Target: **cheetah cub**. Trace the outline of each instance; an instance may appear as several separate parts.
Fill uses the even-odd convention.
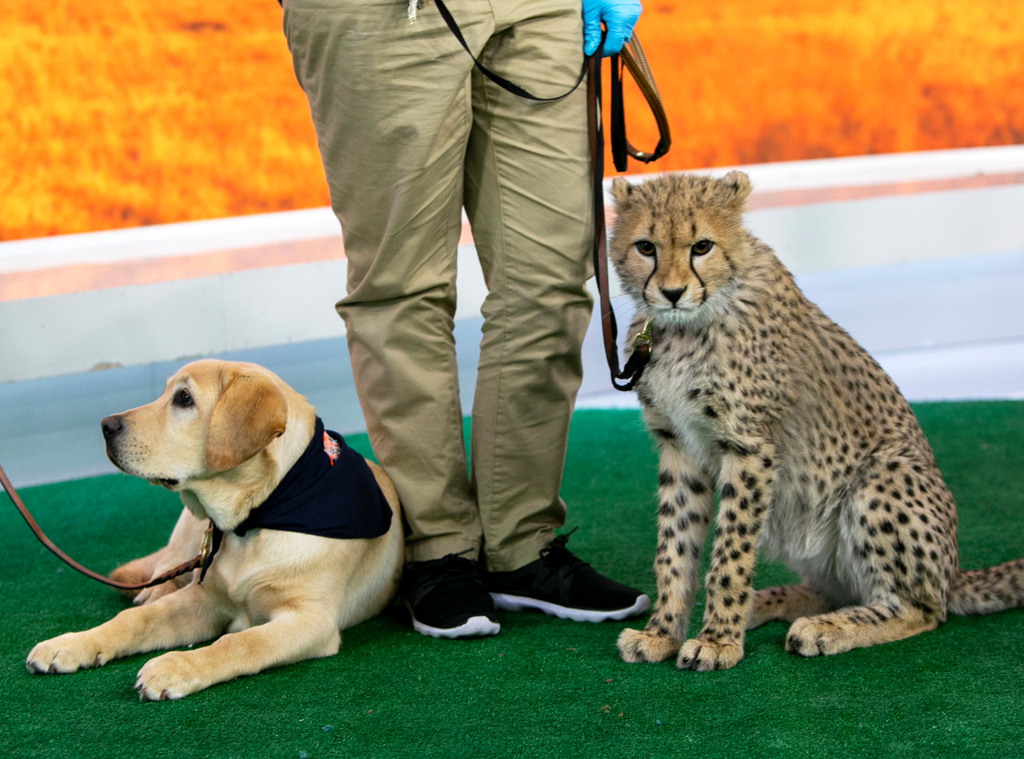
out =
[[[660,661],[677,654],[677,667],[701,671],[730,668],[743,657],[744,632],[773,619],[790,622],[785,649],[804,656],[828,655],[905,638],[935,628],[948,614],[988,614],[1024,603],[1024,559],[986,570],[962,571],[958,568],[955,505],[915,417],[891,379],[853,339],[806,299],[771,249],[742,228],[742,211],[751,186],[745,173],[732,172],[720,180],[699,176],[671,175],[634,186],[619,178],[612,187],[618,213],[609,253],[626,291],[638,305],[634,328],[649,317],[653,335],[653,357],[636,388],[646,423],[660,451],[658,539],[654,569],[659,597],[644,630],[624,629],[617,642],[625,662]],[[714,489],[720,494],[701,630],[687,641],[687,625],[697,588],[699,558],[712,517]],[[752,586],[757,550],[799,572],[803,584],[755,591]]]

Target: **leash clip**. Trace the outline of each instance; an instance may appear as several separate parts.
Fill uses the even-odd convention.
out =
[[[642,329],[634,336],[632,346],[634,351],[639,351],[645,354],[649,353],[652,343],[652,336],[651,331],[650,318],[645,318]]]
[[[210,526],[205,530],[201,548],[199,565],[201,566],[205,565],[210,553],[214,528],[211,520]]]

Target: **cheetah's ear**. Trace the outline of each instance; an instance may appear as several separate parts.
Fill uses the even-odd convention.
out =
[[[740,171],[731,171],[720,180],[730,194],[729,205],[736,210],[742,212],[744,209],[746,201],[751,191],[751,185],[749,177],[744,173]]]
[[[611,188],[611,194],[615,201],[616,209],[620,212],[626,209],[632,204],[634,188],[632,184],[627,180],[621,177],[618,177],[613,180]]]

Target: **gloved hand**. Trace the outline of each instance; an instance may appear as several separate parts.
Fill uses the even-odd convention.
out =
[[[601,22],[603,21],[607,30],[607,35],[603,50],[604,57],[618,53],[625,42],[629,40],[632,30],[642,11],[641,3],[637,0],[582,0],[582,9],[584,25],[584,53],[589,56],[597,49],[601,39]]]

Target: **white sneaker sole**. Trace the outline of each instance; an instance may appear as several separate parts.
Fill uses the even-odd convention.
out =
[[[561,606],[557,604],[528,597],[492,592],[491,596],[497,608],[506,611],[539,610],[549,615],[574,621],[599,622],[610,620],[622,620],[645,611],[650,608],[650,598],[644,594],[638,596],[634,604],[627,608],[615,610],[588,610]]]
[[[436,638],[454,639],[464,637],[492,636],[500,632],[500,624],[492,621],[485,616],[473,616],[462,625],[452,628],[436,628],[417,621],[410,605],[403,600],[404,604],[409,612],[414,630],[421,634]]]

